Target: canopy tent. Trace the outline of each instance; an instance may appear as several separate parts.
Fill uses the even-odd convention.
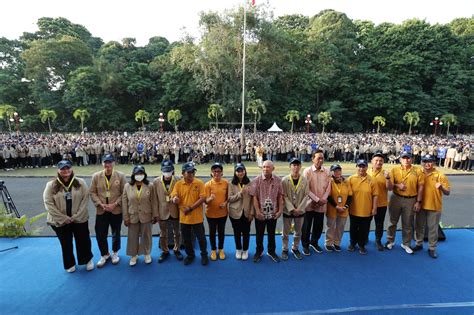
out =
[[[271,128],[268,129],[269,132],[282,132],[283,130],[277,126],[276,122],[274,122]]]

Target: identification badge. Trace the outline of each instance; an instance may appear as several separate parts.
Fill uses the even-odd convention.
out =
[[[72,198],[72,196],[71,192],[65,192],[65,194],[64,195],[66,200],[71,200]]]
[[[110,198],[110,192],[108,191],[106,191],[105,197],[108,198]]]
[[[337,196],[337,203],[340,203],[338,204],[342,203],[342,196]]]
[[[264,204],[263,210],[263,214],[266,220],[267,219],[272,219],[273,217],[273,204],[270,198],[266,198]]]
[[[166,196],[166,202],[170,202],[171,199],[170,196]]]

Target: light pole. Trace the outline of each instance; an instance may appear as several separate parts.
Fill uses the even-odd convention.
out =
[[[10,118],[10,122],[15,122],[16,126],[17,137],[19,135],[20,125],[24,120],[21,118],[17,112],[14,112],[13,116],[14,117]]]
[[[310,130],[310,125],[312,122],[310,113],[309,115],[308,113],[305,120],[306,126],[306,130],[308,134],[310,132],[309,128]]]
[[[159,113],[159,117],[158,121],[160,122],[160,132],[163,132],[163,124],[165,120],[164,118],[164,114],[161,112]]]
[[[437,130],[439,124],[441,127],[443,124],[443,122],[438,119],[440,118],[436,117],[435,118],[431,123],[430,121],[430,126],[433,126],[434,124],[434,133],[432,134],[436,135],[437,134]]]

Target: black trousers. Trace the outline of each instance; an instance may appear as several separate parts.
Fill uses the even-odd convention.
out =
[[[74,238],[76,248],[76,252],[78,259],[78,265],[83,265],[89,262],[93,256],[91,249],[91,241],[88,227],[88,223],[87,221],[83,223],[73,223],[58,227],[52,226],[52,228],[56,233],[61,245],[64,269],[68,269],[76,265],[76,263],[73,251],[74,248],[73,241]]]
[[[112,231],[112,250],[117,253],[121,247],[121,234],[122,214],[114,214],[110,212],[106,212],[101,215],[96,215],[96,220],[95,227],[96,237],[101,256],[107,255],[109,252],[107,237],[108,237],[109,225]]]
[[[323,229],[324,217],[324,213],[314,212],[316,211],[311,211],[304,214],[304,220],[302,230],[302,237],[301,239],[303,248],[308,248],[310,244],[317,245],[322,233]]]
[[[234,238],[237,250],[243,250],[245,251],[249,249],[250,233],[251,222],[249,222],[248,218],[245,217],[244,213],[242,213],[242,215],[240,219],[234,219],[230,217],[230,218],[234,232]]]
[[[264,249],[263,242],[265,231],[265,227],[267,230],[267,252],[271,253],[275,253],[276,247],[275,238],[276,224],[277,220],[273,219],[261,220],[255,219],[256,237],[256,253],[262,253]]]
[[[211,250],[216,250],[216,232],[217,230],[218,238],[218,249],[223,249],[224,245],[225,235],[225,228],[227,217],[226,215],[225,217],[217,218],[211,218],[207,217],[208,224],[209,228],[209,237],[211,248]]]
[[[198,239],[199,244],[201,253],[201,256],[207,256],[207,244],[204,231],[204,227],[203,223],[193,224],[187,224],[181,223],[181,232],[183,239],[186,254],[190,257],[195,257],[195,254],[193,246],[192,237],[193,233]]]
[[[375,223],[376,228],[375,233],[376,239],[377,241],[381,241],[383,235],[384,229],[384,223],[387,209],[386,205],[385,207],[378,207],[377,210],[377,215],[373,216]]]
[[[370,223],[372,219],[372,216],[366,217],[362,217],[350,215],[350,242],[353,246],[357,244],[362,247],[368,242],[368,236],[370,228]]]

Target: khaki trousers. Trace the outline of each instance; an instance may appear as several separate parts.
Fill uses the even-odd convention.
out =
[[[172,227],[174,243],[174,249],[175,251],[179,249],[181,240],[181,236],[179,228],[179,221],[178,219],[174,219],[170,217],[170,219],[168,220],[161,220],[159,221],[160,233],[159,246],[163,252],[167,253],[169,252],[168,241],[168,222],[171,223]]]
[[[138,223],[133,223],[129,224],[128,229],[128,235],[126,255],[130,256],[143,255],[148,255],[151,253],[152,243],[152,222],[142,223]]]
[[[301,238],[302,232],[302,228],[304,220],[304,216],[299,216],[301,217],[284,217],[283,219],[282,248],[284,251],[288,251],[289,235],[290,231],[292,222],[294,222],[294,236],[293,240],[292,249],[298,249]]]
[[[414,207],[416,201],[416,197],[410,198],[404,198],[394,194],[392,194],[389,204],[389,210],[390,220],[386,235],[387,241],[391,242],[395,242],[395,235],[398,222],[401,215],[402,221],[402,237],[403,245],[410,246],[413,235],[414,215],[413,207]]]
[[[425,223],[428,228],[428,234],[429,250],[435,250],[437,245],[438,239],[438,233],[439,223],[441,215],[441,211],[437,211],[425,210],[421,209],[416,215],[415,222],[415,233],[416,245],[423,246]]]
[[[344,232],[344,228],[347,220],[347,217],[342,217],[338,216],[334,218],[326,216],[327,220],[326,219],[327,225],[327,229],[326,234],[325,245],[332,246],[332,245],[336,245],[340,246],[342,237]]]

